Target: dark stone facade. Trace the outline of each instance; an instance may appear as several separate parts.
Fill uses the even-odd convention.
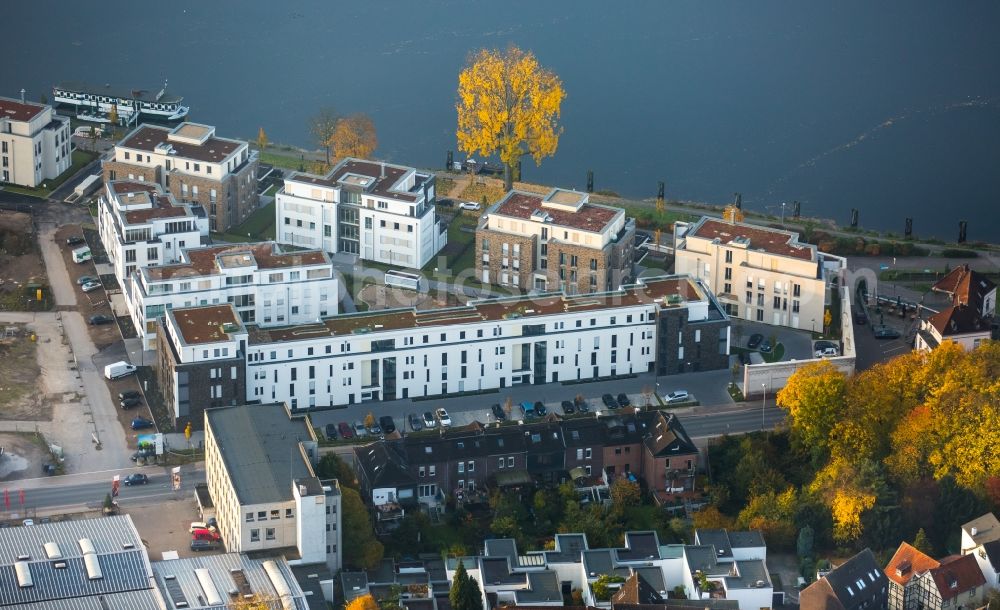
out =
[[[730,322],[728,318],[711,303],[709,320],[689,322],[687,308],[683,307],[661,309],[657,323],[656,351],[656,375],[667,375],[679,373],[725,369],[729,363],[727,335]],[[683,357],[680,356],[679,347],[683,347]]]
[[[158,323],[156,331],[157,347],[156,376],[168,414],[177,430],[181,430],[190,422],[195,430],[203,429],[204,412],[206,408],[244,404],[246,400],[245,360],[243,356],[195,363],[182,363],[178,361],[177,353],[162,323]],[[213,398],[213,385],[217,394]]]

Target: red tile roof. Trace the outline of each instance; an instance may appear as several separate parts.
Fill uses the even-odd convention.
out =
[[[928,323],[932,325],[942,337],[989,330],[990,326],[983,319],[977,310],[964,304],[959,306],[950,306],[928,318]]]
[[[905,586],[915,575],[940,566],[939,562],[903,541],[884,570],[887,577],[898,584]]]
[[[0,118],[7,118],[17,121],[29,121],[45,110],[45,106],[40,104],[30,103],[25,103],[7,98],[0,98]]]
[[[535,211],[543,211],[552,218],[552,225],[567,227],[590,232],[600,232],[617,216],[620,210],[612,208],[585,203],[576,212],[550,207],[543,207],[544,200],[542,195],[513,191],[497,206],[493,213],[504,216],[525,219],[529,219]]]
[[[932,286],[932,290],[948,294],[956,305],[963,303],[968,304],[977,310],[981,310],[984,298],[996,287],[994,283],[984,275],[973,270],[966,264],[957,267]]]
[[[209,137],[201,146],[173,140],[168,141],[177,153],[176,157],[206,162],[217,163],[224,160],[244,143],[232,140]],[[167,142],[171,129],[142,125],[118,145],[128,148],[152,152],[160,144]]]
[[[749,240],[749,250],[763,250],[769,253],[806,260],[813,260],[815,256],[814,249],[809,245],[794,241],[792,235],[786,232],[755,226],[737,223],[731,223],[718,219],[706,217],[692,228],[690,235],[710,240],[718,238],[720,242],[728,244],[738,238],[743,238]]]
[[[931,575],[937,587],[942,600],[948,600],[960,594],[985,584],[985,578],[974,556],[970,554],[947,560],[938,567],[931,570]]]
[[[188,276],[213,275],[219,272],[218,258],[242,254],[250,255],[259,269],[274,269],[299,266],[324,264],[328,260],[322,251],[302,251],[283,253],[272,241],[252,244],[238,244],[191,249],[184,251],[189,261],[185,263],[144,268],[150,279],[154,281]]]

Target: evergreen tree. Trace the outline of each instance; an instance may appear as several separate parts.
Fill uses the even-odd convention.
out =
[[[933,547],[924,529],[920,527],[911,545],[918,550],[928,555],[933,557]]]
[[[478,583],[473,577],[469,576],[461,560],[460,560],[457,567],[449,594],[449,600],[453,610],[482,610],[482,599],[480,589]]]

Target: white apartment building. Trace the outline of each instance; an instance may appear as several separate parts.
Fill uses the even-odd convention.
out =
[[[342,566],[341,496],[337,480],[319,480],[312,468],[317,458],[317,440],[308,416],[294,415],[282,404],[224,406],[206,410],[204,419],[206,478],[209,492],[215,507],[219,530],[228,552],[243,552],[293,547],[299,550],[300,559],[289,561],[291,565],[325,563],[333,573]]]
[[[155,183],[124,180],[108,182],[98,207],[98,231],[119,285],[124,288],[134,271],[148,267],[176,263],[181,260],[183,249],[201,245],[203,239],[207,240],[209,233],[208,221],[200,205],[178,204],[171,194]]]
[[[233,305],[241,321],[263,327],[313,323],[319,319],[338,314],[339,280],[328,255],[321,251],[304,251],[284,252],[274,241],[250,244],[229,244],[184,249],[176,264],[140,267],[122,287],[132,318],[148,349],[155,349],[156,320],[170,309],[229,303]]]
[[[23,91],[21,101],[0,97],[0,182],[35,188],[42,185],[46,180],[54,179],[70,168],[72,161],[72,151],[70,125],[69,119],[55,114],[51,106],[23,101]]]
[[[706,283],[731,317],[813,331],[822,331],[829,286],[846,268],[845,258],[819,252],[814,245],[799,242],[797,233],[742,223],[735,223],[707,216],[694,223],[675,222],[674,244],[675,250],[675,273],[690,275]]]
[[[217,137],[213,126],[191,123],[183,123],[173,128],[145,125],[138,126],[115,146],[113,158],[103,162],[104,183],[123,179],[154,182],[168,190],[180,201],[199,203],[205,209],[211,231],[224,231],[240,223],[256,210],[259,201],[256,178],[258,153],[250,150],[246,141]]]
[[[558,294],[480,301],[461,307],[424,311],[403,309],[335,316],[315,324],[276,328],[249,326],[246,350],[246,401],[287,402],[293,410],[374,401],[442,395],[467,391],[616,376],[656,370],[661,374],[728,367],[729,321],[706,288],[686,276],[649,279],[615,292],[575,297]]]
[[[435,176],[430,173],[419,172],[414,168],[379,162],[349,158],[340,162],[325,176],[296,173],[285,179],[284,187],[276,193],[276,240],[281,243],[331,252],[344,252],[358,255],[361,259],[420,269],[447,243],[446,226],[437,219],[435,204]]]

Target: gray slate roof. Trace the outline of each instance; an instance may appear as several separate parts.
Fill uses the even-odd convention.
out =
[[[242,504],[256,504],[292,501],[292,481],[316,476],[311,466],[298,447],[301,441],[316,441],[308,417],[290,414],[282,403],[266,405],[245,405],[206,409],[206,420],[214,435],[237,496]]]

